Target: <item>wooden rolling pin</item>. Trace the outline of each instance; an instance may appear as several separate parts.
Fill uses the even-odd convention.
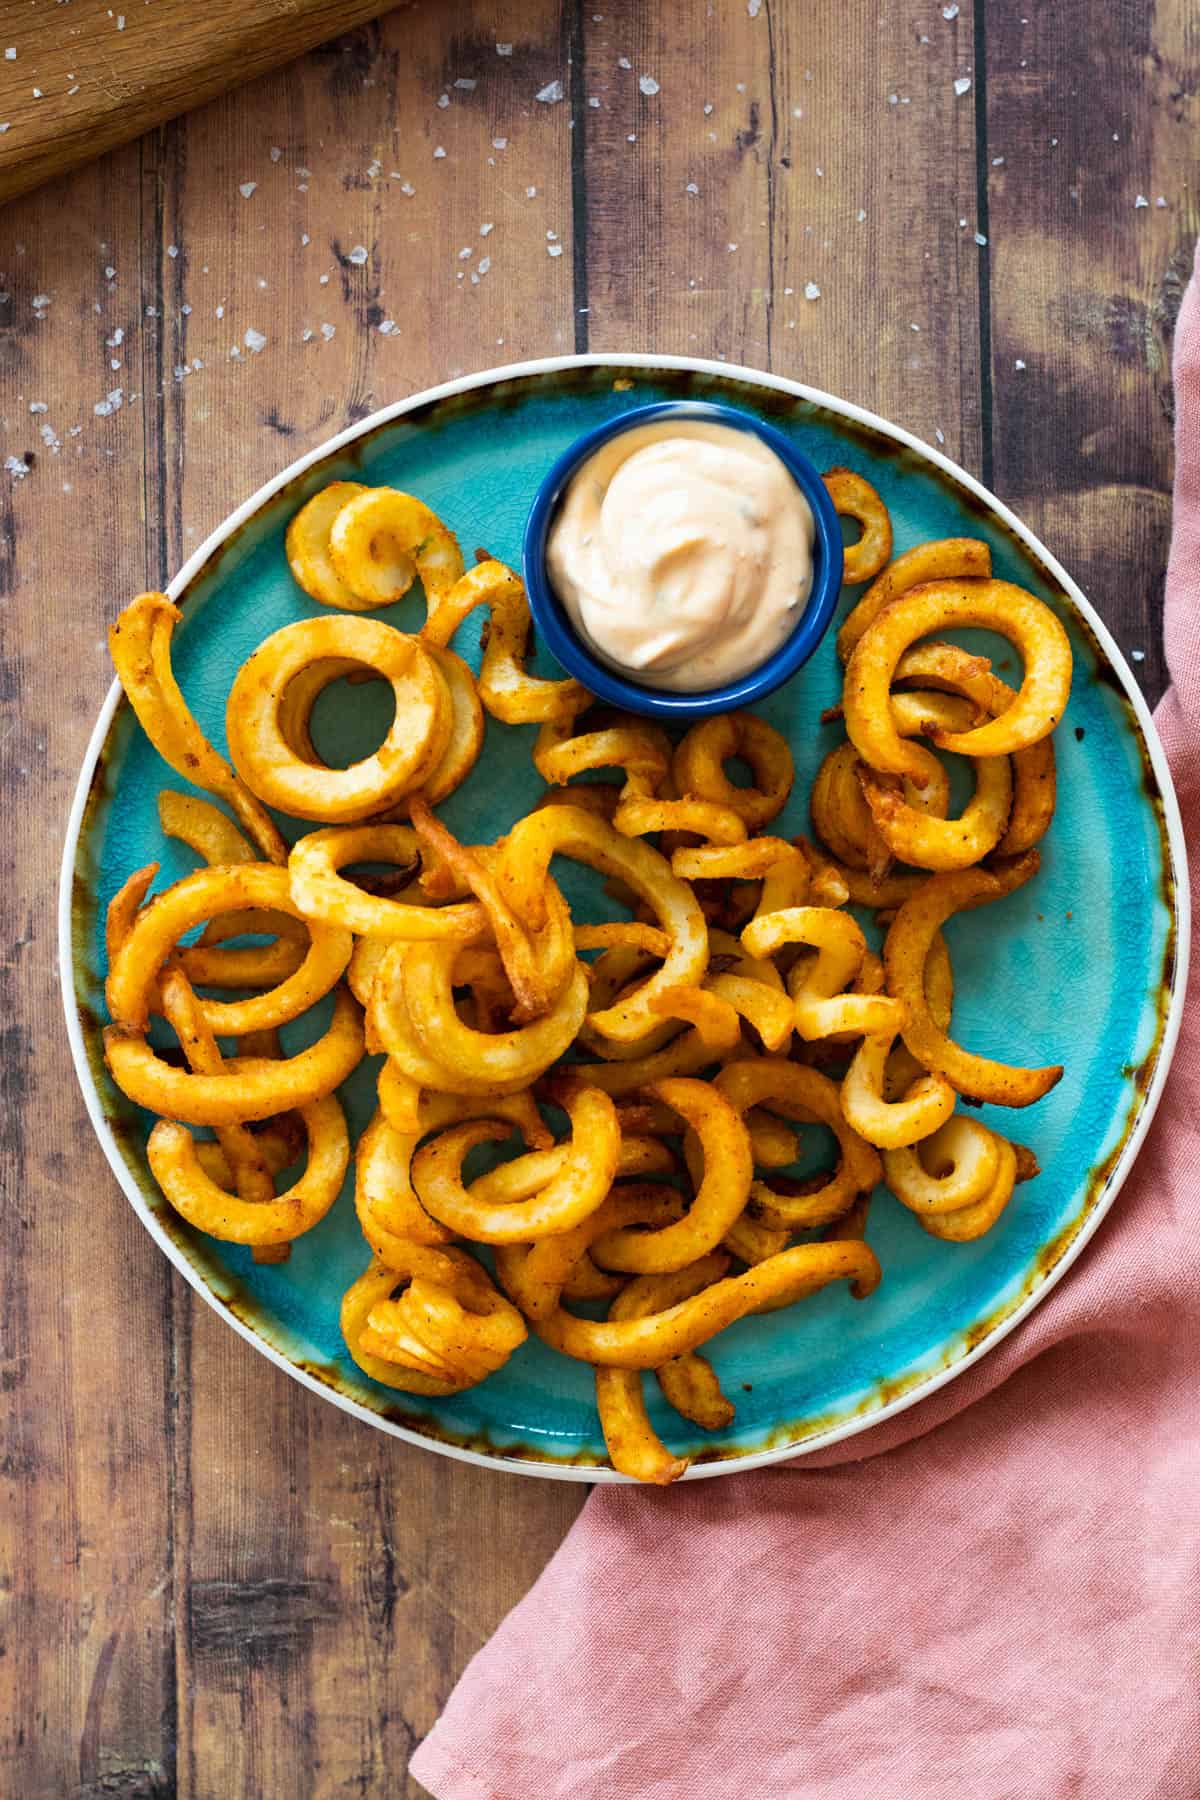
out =
[[[325,40],[388,9],[388,0],[114,0],[0,0],[0,201],[8,199],[142,133],[178,113],[271,70]]]

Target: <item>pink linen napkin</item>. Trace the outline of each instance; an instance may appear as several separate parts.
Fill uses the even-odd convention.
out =
[[[471,1663],[410,1771],[441,1800],[1070,1800],[1196,1800],[1200,1786],[1200,1261],[1195,1234],[1200,1201],[1200,959],[1193,954],[1191,1000],[1165,1096],[1134,1173],[1088,1250],[1046,1302],[983,1361],[930,1399],[861,1436],[783,1468],[661,1491],[598,1489],[540,1580]],[[1195,278],[1184,299],[1176,340],[1177,474],[1165,631],[1173,687],[1156,714],[1190,838],[1200,830],[1200,296]]]

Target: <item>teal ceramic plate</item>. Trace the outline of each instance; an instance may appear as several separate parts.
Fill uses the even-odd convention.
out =
[[[1069,712],[1057,735],[1061,797],[1037,881],[999,904],[951,923],[958,1036],[976,1050],[1029,1064],[1064,1063],[1066,1077],[1037,1107],[993,1121],[1036,1149],[1044,1174],[1021,1188],[991,1234],[967,1246],[935,1241],[886,1193],[876,1199],[868,1231],[886,1275],[875,1297],[858,1304],[840,1286],[787,1311],[743,1321],[714,1340],[710,1353],[738,1410],[732,1429],[713,1439],[670,1414],[649,1382],[651,1413],[671,1448],[697,1456],[692,1476],[730,1473],[820,1446],[868,1427],[959,1374],[1020,1320],[1069,1266],[1114,1200],[1155,1108],[1177,1032],[1185,978],[1187,881],[1178,808],[1149,714],[1119,651],[1076,585],[1015,517],[945,457],[876,417],[799,385],[721,365],[666,358],[568,358],[504,369],[457,382],[384,410],[297,464],[247,501],[191,559],[170,590],[185,612],[175,643],[178,677],[204,730],[222,745],[225,695],[239,663],[277,625],[321,611],[292,582],[282,549],[285,525],[302,500],[335,477],[415,490],[455,528],[469,558],[477,544],[516,564],[527,510],[542,474],[580,432],[621,411],[672,396],[714,399],[769,417],[819,464],[854,467],[878,486],[891,510],[898,548],[949,534],[987,538],[997,573],[1047,598],[1071,632],[1076,672]],[[162,1202],[144,1161],[149,1120],[111,1086],[101,1056],[104,906],[129,871],[158,857],[164,882],[184,873],[192,859],[159,833],[154,797],[179,781],[156,756],[115,688],[96,723],[69,822],[61,900],[61,964],[70,1041],[92,1121],[119,1182],[148,1229],[190,1283],[268,1358],[365,1422],[442,1452],[531,1474],[615,1480],[606,1466],[589,1371],[531,1341],[486,1384],[448,1400],[425,1401],[376,1386],[350,1361],[338,1332],[339,1296],[367,1262],[349,1191],[281,1266],[254,1266],[248,1252],[191,1233]],[[542,788],[528,756],[534,733],[490,724],[482,762],[443,814],[462,839],[488,842],[528,808]],[[796,796],[776,829],[807,830],[805,794],[834,730],[819,723],[839,686],[832,631],[811,662],[761,709],[791,739],[797,766]],[[368,748],[370,687],[346,690],[315,722],[324,750]],[[349,1109],[356,1132],[371,1111],[374,1065],[364,1065],[350,1084]],[[380,615],[411,628],[413,598]],[[477,664],[479,630],[472,619],[460,635]]]

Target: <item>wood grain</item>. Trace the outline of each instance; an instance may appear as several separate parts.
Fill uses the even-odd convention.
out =
[[[1200,225],[1196,176],[1196,95],[1200,85],[1200,36],[1194,7],[1181,3],[1026,9],[1007,3],[988,8],[987,108],[992,340],[991,403],[996,487],[1073,572],[1113,630],[1152,698],[1167,685],[1161,645],[1162,588],[1170,530],[1171,446],[1170,340]]]
[[[252,79],[386,8],[386,0],[205,0],[201,6],[186,0],[123,0],[124,13],[97,0],[75,0],[68,16],[58,0],[0,0],[0,45],[16,54],[0,62],[0,202],[16,197],[98,155],[127,142],[184,110]]]
[[[1170,470],[1168,342],[1194,226],[1196,45],[1186,0],[1101,8],[962,7],[836,4],[658,8],[474,2],[404,7],[5,210],[0,228],[0,585],[0,762],[11,823],[4,840],[3,1245],[6,1285],[0,1353],[0,1787],[35,1796],[419,1795],[404,1766],[467,1661],[535,1576],[579,1507],[580,1490],[458,1466],[368,1432],[273,1369],[174,1279],[122,1200],[92,1140],[57,1021],[53,901],[61,825],[90,724],[109,679],[102,629],[132,590],[161,582],[261,479],[372,407],[465,369],[573,347],[686,351],[774,367],[878,408],[983,472],[1083,578],[1153,689]]]

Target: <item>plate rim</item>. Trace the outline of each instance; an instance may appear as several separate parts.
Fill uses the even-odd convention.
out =
[[[958,1359],[937,1369],[882,1406],[799,1441],[691,1463],[683,1480],[715,1479],[801,1458],[871,1430],[937,1393],[989,1353],[1045,1299],[1082,1253],[1122,1189],[1158,1108],[1175,1053],[1187,991],[1191,904],[1186,843],[1173,779],[1150,709],[1119,646],[1083,591],[1032,530],[984,484],[935,446],[867,408],[781,375],[713,359],[645,352],[588,351],[499,365],[434,385],[379,409],[314,447],[257,488],[214,529],[191,554],[164,590],[173,601],[190,586],[216,552],[279,492],[312,467],[412,411],[486,386],[591,367],[666,369],[732,380],[815,404],[904,446],[954,479],[1039,559],[1078,610],[1095,637],[1135,715],[1159,790],[1173,885],[1175,935],[1173,980],[1155,1070],[1132,1128],[1096,1202],[1062,1255],[1013,1310]],[[85,748],[67,819],[58,893],[58,952],[60,988],[74,1070],[93,1129],[118,1184],[141,1222],[174,1267],[229,1326],[294,1380],[364,1423],[427,1451],[486,1468],[540,1479],[637,1485],[611,1468],[566,1462],[556,1463],[480,1450],[419,1432],[353,1400],[300,1366],[223,1303],[148,1206],[123,1157],[92,1077],[76,996],[72,898],[80,834],[97,765],[122,697],[120,682],[112,681]]]

